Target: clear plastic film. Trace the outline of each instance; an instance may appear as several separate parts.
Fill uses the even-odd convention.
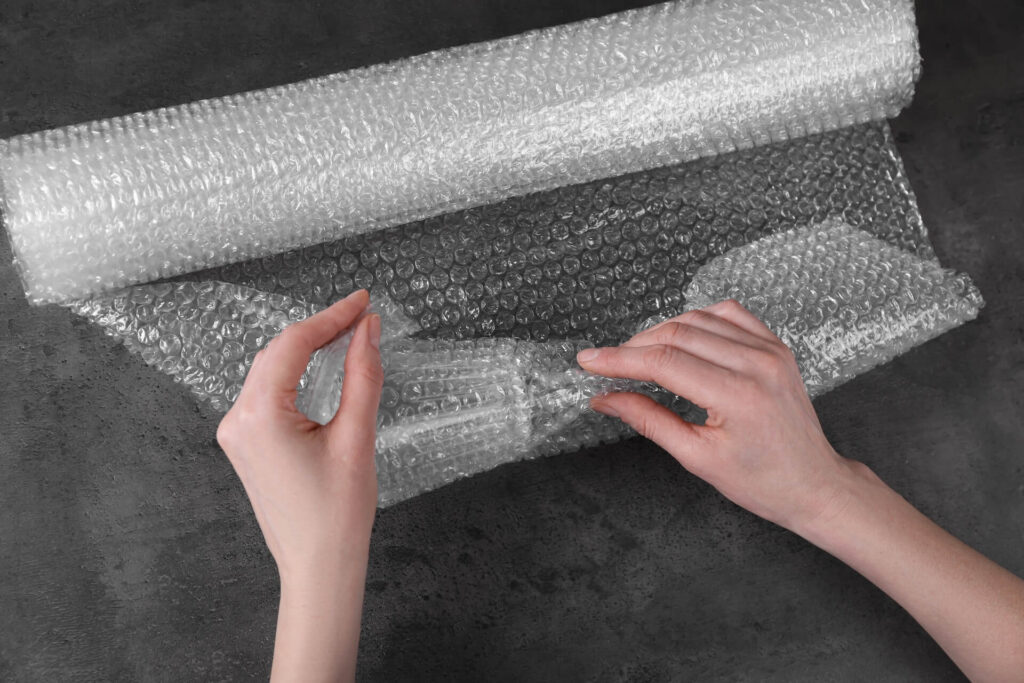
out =
[[[699,420],[694,405],[651,384],[599,377],[583,372],[575,363],[575,352],[592,344],[585,341],[534,342],[505,338],[465,340],[412,339],[405,336],[413,327],[385,303],[383,352],[385,381],[378,418],[377,465],[381,505],[389,505],[457,479],[514,460],[569,451],[622,438],[630,433],[622,424],[588,410],[590,397],[612,391],[639,391],[682,414]],[[837,220],[786,231],[728,251],[699,268],[686,289],[687,309],[735,297],[763,319],[793,349],[810,394],[817,395],[977,315],[982,299],[969,279]],[[201,397],[210,386],[218,406],[225,406],[218,372],[238,373],[228,366],[201,377],[176,371],[190,354],[177,345],[161,346],[166,330],[181,330],[186,320],[191,339],[203,339],[223,327],[216,316],[203,318],[206,299],[188,295],[197,285],[178,283],[186,292],[178,308],[154,317],[143,297],[111,297],[103,307],[89,303],[80,310],[136,351],[149,363],[188,383]],[[325,423],[335,414],[343,387],[343,360],[348,338],[344,335],[314,355],[296,405],[316,422]],[[217,301],[249,311],[253,301],[266,301],[267,294],[234,285],[209,283],[197,286]],[[282,321],[309,313],[309,309],[277,294],[266,312],[271,330]],[[240,362],[250,360],[257,347],[246,346]],[[253,343],[267,328],[254,323]],[[391,325],[388,309],[398,322]]]
[[[770,327],[794,352],[810,396],[817,396],[868,370],[977,316],[984,300],[968,276],[941,267],[935,260],[923,259],[882,242],[837,220],[823,224],[786,232],[737,248],[701,266],[686,291],[686,309],[701,308],[724,299],[736,299]]]
[[[12,138],[0,145],[3,213],[28,298],[35,303],[64,301],[131,284],[258,257],[533,192],[795,138],[895,115],[910,99],[920,63],[911,0],[682,0],[276,88]]]
[[[197,273],[194,277],[231,282],[325,306],[359,286],[393,300],[430,336],[460,339],[498,335],[540,341],[578,337],[599,344],[617,344],[632,334],[640,321],[659,312],[680,310],[686,286],[700,266],[727,250],[792,227],[810,225],[836,218],[922,257],[934,257],[912,192],[887,123],[870,123],[674,166],[533,194],[372,233]]]
[[[305,319],[322,308],[276,293],[270,293],[223,282],[203,281],[139,285],[105,295],[69,303],[71,310],[95,323],[140,356],[146,363],[171,376],[217,410],[226,412],[238,396],[256,353],[288,325]],[[382,315],[382,339],[405,337],[418,329],[390,300],[382,299],[373,303],[373,310]],[[304,388],[308,380],[308,373],[301,379]],[[338,338],[347,341],[346,334]]]
[[[698,421],[699,408],[652,385],[590,376],[577,367],[574,354],[586,345],[621,343],[643,322],[731,296],[745,303],[794,349],[809,391],[814,396],[976,315],[982,301],[970,281],[937,265],[885,118],[907,105],[920,67],[911,0],[682,0],[272,89],[0,141],[0,203],[29,301],[67,303],[222,412],[235,400],[255,353],[287,324],[304,318],[359,287],[370,288],[383,320],[384,392],[378,416],[377,462],[382,506],[512,460],[563,452],[624,438],[629,428],[588,410],[589,398],[606,391],[637,390]],[[315,354],[300,383],[296,407],[319,423],[332,419],[342,390],[348,331]],[[170,277],[176,280],[105,293],[125,285]]]

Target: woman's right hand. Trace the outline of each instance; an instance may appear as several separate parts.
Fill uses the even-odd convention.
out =
[[[844,482],[864,466],[840,457],[826,440],[803,383],[792,352],[764,324],[735,301],[731,300],[683,314],[638,334],[620,347],[582,350],[577,359],[584,369],[602,375],[651,381],[706,408],[709,417],[703,427],[689,423],[647,397],[632,393],[607,394],[592,400],[593,409],[623,420],[643,435],[661,445],[687,469],[711,484],[730,500],[760,516],[793,530],[814,520],[840,513],[846,498]]]
[[[838,456],[824,436],[791,352],[767,327],[734,301],[725,301],[678,317],[642,332],[621,347],[582,351],[578,358],[584,369],[604,375],[652,381],[699,404],[709,412],[705,426],[690,424],[647,397],[630,393],[609,394],[592,400],[595,410],[619,417],[672,454],[684,467],[704,479],[737,504],[800,535],[854,568],[900,604],[925,628],[971,680],[1021,681],[1024,670],[1024,581],[957,540],[922,515],[864,465]]]

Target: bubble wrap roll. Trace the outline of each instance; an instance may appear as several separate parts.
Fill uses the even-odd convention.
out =
[[[509,461],[574,450],[622,438],[630,433],[621,423],[588,410],[590,397],[608,391],[641,391],[683,415],[695,416],[692,404],[653,385],[586,375],[575,365],[575,354],[589,341],[533,342],[509,339],[433,340],[404,338],[411,325],[400,320],[395,326],[384,312],[386,336],[381,344],[386,379],[378,417],[377,465],[381,505],[387,505]],[[726,298],[737,298],[761,318],[792,348],[810,394],[815,396],[977,315],[983,300],[969,279],[834,219],[818,225],[786,231],[734,249],[700,267],[687,288],[687,308],[701,307]],[[78,309],[142,356],[145,361],[173,375],[221,409],[227,409],[225,386],[237,395],[237,381],[270,329],[310,312],[310,307],[283,297],[223,283],[154,285],[174,289],[174,297],[155,291],[98,298]],[[335,414],[343,387],[343,360],[348,338],[343,336],[317,353],[308,370],[308,382],[300,389],[297,407],[322,424]],[[244,312],[240,327],[254,331],[240,336],[225,331],[226,308]],[[227,359],[224,337],[241,340],[241,347]],[[156,294],[171,303],[157,315],[150,302]]]
[[[282,87],[18,137],[0,144],[3,213],[29,300],[39,303],[67,300],[134,283],[261,256],[526,193],[702,157],[895,115],[909,100],[920,63],[911,0],[682,0],[483,44],[466,46]]]

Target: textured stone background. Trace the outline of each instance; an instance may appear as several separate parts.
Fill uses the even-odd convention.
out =
[[[960,680],[954,666],[907,615],[858,575],[804,542],[734,507],[646,442],[633,443],[501,468],[379,513],[373,541],[359,669],[365,680]],[[215,424],[184,391],[62,308],[28,308],[21,293],[5,238],[0,238],[0,655],[0,680],[243,680],[267,674],[276,606],[276,575],[240,486],[213,439]],[[1019,574],[1024,573],[1024,241],[1024,42],[1024,8],[1015,0],[968,3],[921,2],[918,9],[925,69],[914,105],[893,124],[936,251],[945,264],[971,273],[989,302],[980,319],[854,381],[816,402],[826,431],[840,452],[868,462],[883,478],[953,533]],[[0,136],[260,87],[627,8],[629,1],[457,0],[315,3],[165,0],[139,2],[0,0]]]

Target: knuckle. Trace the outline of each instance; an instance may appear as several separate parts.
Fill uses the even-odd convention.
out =
[[[788,375],[791,363],[791,355],[788,349],[784,351],[778,347],[774,347],[770,351],[762,352],[758,367],[763,376],[772,381],[777,381],[782,379]]]
[[[734,311],[739,312],[748,312],[746,308],[735,298],[730,298],[725,300],[722,304],[723,308]]]
[[[730,379],[729,384],[738,396],[749,397],[754,397],[759,396],[763,388],[762,382],[758,380],[755,376],[744,374],[734,374]]]
[[[234,445],[237,431],[235,424],[234,412],[229,412],[224,417],[219,424],[216,433],[216,440],[221,447],[225,450]]]
[[[641,354],[641,362],[644,368],[653,373],[658,372],[668,366],[672,358],[672,351],[668,346],[661,344],[657,344],[646,348]]]
[[[790,361],[795,362],[795,354],[789,346],[780,340],[775,343],[778,352],[785,361],[790,362]]]
[[[685,344],[693,338],[695,328],[685,322],[673,323],[670,330],[667,333],[667,341],[679,345]]]
[[[652,441],[656,441],[657,434],[656,421],[646,414],[641,414],[637,420],[636,426],[637,432],[646,438]]]
[[[383,370],[379,362],[364,362],[358,364],[353,371],[357,376],[365,382],[375,385],[380,385],[383,381]]]
[[[228,429],[233,440],[236,442],[241,435],[248,434],[263,426],[266,418],[265,411],[251,405],[251,401],[236,404],[232,409],[230,415],[224,417],[226,421],[230,416],[230,420]]]
[[[698,321],[708,321],[716,318],[713,314],[702,309],[696,309],[687,312],[680,318],[681,322]]]

